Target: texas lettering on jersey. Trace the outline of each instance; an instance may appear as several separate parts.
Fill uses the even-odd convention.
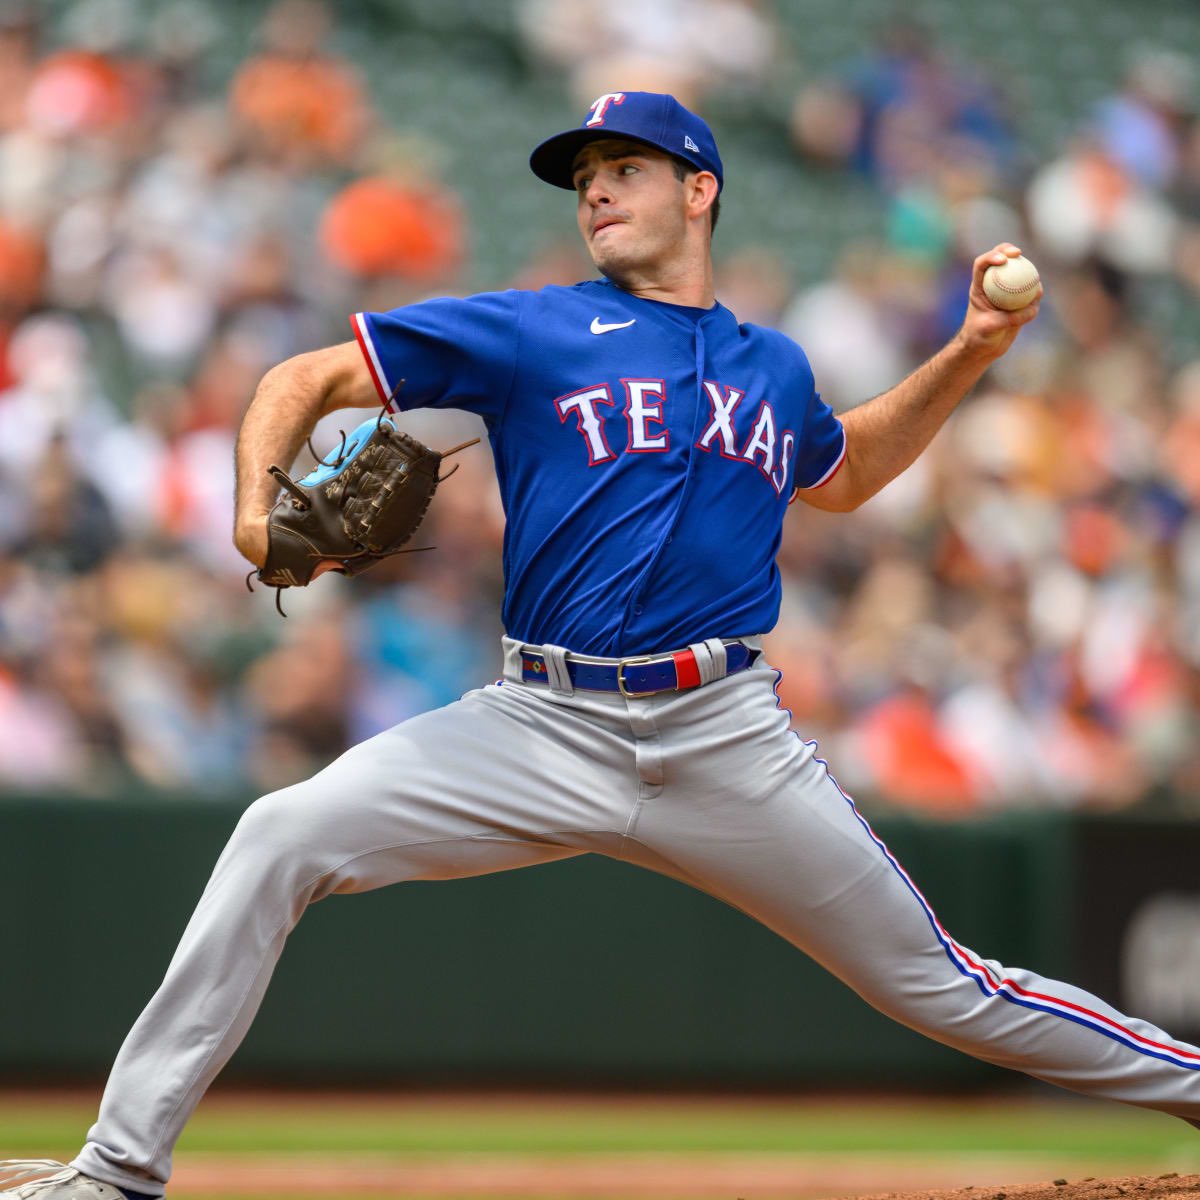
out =
[[[833,475],[845,454],[842,425],[816,392],[808,361],[796,343],[775,331],[739,322],[725,307],[690,308],[638,298],[601,279],[577,285],[444,299],[353,317],[354,330],[382,398],[403,377],[402,407],[460,408],[479,415],[487,426],[505,517],[503,624],[512,637],[598,655],[633,655],[714,637],[764,633],[777,621],[781,587],[775,560],[792,491],[819,486]]]
[[[750,426],[739,433],[735,426],[735,414],[745,396],[744,391],[705,379],[702,384],[709,403],[709,423],[694,444],[698,450],[718,453],[723,458],[755,466],[778,495],[782,495],[795,442],[795,431],[788,429],[779,430],[773,406],[763,400]],[[663,407],[668,402],[663,379],[625,379],[620,381],[625,397],[623,412],[629,432],[623,450],[628,453],[664,453],[670,449],[670,434],[663,417]],[[607,437],[600,405],[616,408],[612,390],[609,384],[598,384],[557,398],[554,403],[564,424],[573,415],[587,451],[589,468],[616,459],[616,454]]]

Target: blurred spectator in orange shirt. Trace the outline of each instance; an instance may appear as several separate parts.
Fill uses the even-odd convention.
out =
[[[866,712],[856,725],[856,741],[877,791],[908,808],[945,816],[975,809],[978,801],[970,770],[941,729],[936,706],[929,695],[919,686],[911,686],[885,699]]]
[[[37,68],[26,96],[26,109],[32,124],[41,131],[57,135],[71,135],[111,129],[129,118],[134,110],[134,99],[127,79],[120,66],[103,54],[83,49],[66,49],[44,59]]]
[[[455,195],[428,182],[411,183],[383,176],[373,176],[350,183],[331,201],[320,222],[320,243],[331,262],[347,273],[365,278],[391,276],[430,283],[450,275],[462,261],[464,246],[464,221]]]
[[[31,227],[24,227],[0,218],[0,312],[21,312],[32,308],[40,295],[45,264],[45,250],[40,236]]]
[[[368,104],[354,70],[325,51],[330,36],[330,16],[320,0],[281,0],[269,10],[263,22],[264,52],[241,67],[231,86],[231,104],[253,147],[271,159],[301,168],[348,164],[357,150],[369,116]]]

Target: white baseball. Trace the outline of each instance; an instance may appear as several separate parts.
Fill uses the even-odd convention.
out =
[[[1005,264],[988,266],[983,278],[983,290],[989,301],[998,308],[1009,311],[1019,310],[1030,304],[1036,297],[1040,280],[1039,274],[1034,264],[1023,256],[1006,259]]]

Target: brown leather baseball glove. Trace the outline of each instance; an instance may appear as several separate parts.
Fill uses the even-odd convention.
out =
[[[479,441],[474,439],[442,453],[431,449],[408,434],[400,432],[383,411],[345,436],[331,463],[320,460],[318,466],[302,479],[294,480],[278,466],[268,468],[283,489],[268,518],[268,553],[256,578],[274,588],[307,586],[317,575],[331,570],[354,576],[387,557],[400,553],[422,523],[438,484],[448,476],[438,476],[442,459]]]

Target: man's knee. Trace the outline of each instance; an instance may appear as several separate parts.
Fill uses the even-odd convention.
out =
[[[918,969],[918,960],[914,959],[883,973],[869,973],[855,978],[854,985],[860,996],[884,1015],[916,1031],[943,1041],[959,1037],[973,1041],[982,1011],[989,1007],[988,999],[980,990],[974,979],[959,972],[947,961],[925,961],[925,969]]]
[[[262,864],[315,865],[330,849],[339,823],[326,798],[307,781],[268,794],[255,801],[243,814],[229,843],[228,852],[241,857],[250,856]]]
[[[1011,1036],[1027,1015],[1026,1011],[1009,1003],[1001,994],[983,991],[973,977],[957,973],[935,973],[929,977],[911,976],[884,994],[865,997],[881,1012],[917,1032],[967,1053],[990,1059],[1000,1047],[1010,1049]]]

